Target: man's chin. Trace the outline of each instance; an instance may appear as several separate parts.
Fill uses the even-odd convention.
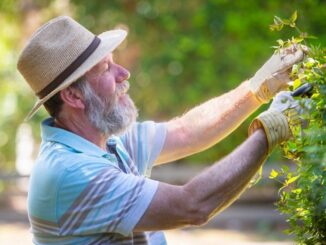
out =
[[[129,105],[123,106],[124,108],[118,113],[121,113],[119,122],[117,122],[113,123],[112,120],[107,120],[106,128],[104,131],[106,132],[107,136],[114,135],[119,135],[123,134],[130,129],[130,128],[136,121],[138,116],[138,112],[134,105],[134,104],[131,99],[128,104]]]

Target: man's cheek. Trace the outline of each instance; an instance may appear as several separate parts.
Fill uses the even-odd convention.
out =
[[[114,82],[112,81],[103,81],[99,87],[98,91],[101,95],[106,96],[111,96],[115,94],[116,90],[116,86]]]

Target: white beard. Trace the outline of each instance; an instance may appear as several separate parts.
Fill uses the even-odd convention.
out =
[[[86,114],[92,125],[99,130],[106,136],[108,137],[111,135],[118,135],[124,132],[137,120],[138,112],[134,104],[129,95],[125,94],[129,88],[129,84],[126,80],[125,82],[117,85],[115,94],[111,96],[106,98],[102,98],[96,94],[88,84],[87,82],[86,82],[82,92],[84,95],[86,108],[85,109]],[[125,98],[118,98],[122,96]],[[122,99],[123,101],[118,100]]]

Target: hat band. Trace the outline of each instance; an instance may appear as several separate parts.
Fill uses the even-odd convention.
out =
[[[96,36],[94,36],[94,38],[90,45],[60,74],[50,83],[44,88],[36,94],[40,99],[44,98],[47,95],[64,82],[66,78],[67,78],[91,55],[99,45],[101,41],[101,39]]]

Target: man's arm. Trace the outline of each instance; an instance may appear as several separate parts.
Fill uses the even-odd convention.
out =
[[[262,129],[257,129],[249,138],[230,154],[194,178],[186,184],[182,186],[176,186],[163,183],[160,183],[157,191],[149,207],[133,231],[143,231],[169,229],[191,225],[200,225],[206,222],[212,217],[232,203],[241,193],[246,187],[261,165],[266,157],[268,148],[265,134]]]
[[[290,79],[289,74],[292,66],[304,58],[304,53],[307,52],[307,48],[301,45],[293,45],[273,54],[269,60],[262,66],[250,80],[243,83],[235,89],[228,93],[219,97],[213,99],[191,110],[183,116],[169,122],[167,137],[162,153],[155,163],[163,163],[178,159],[203,150],[211,146],[219,141],[229,134],[247,117],[263,103],[267,103],[277,92],[287,87]]]
[[[169,162],[195,153],[207,149],[228,135],[234,130],[252,113],[262,104],[257,99],[255,95],[251,91],[247,80],[235,89],[218,97],[212,99],[194,108],[182,116],[172,120],[167,123],[167,137],[163,149],[155,163],[158,164]]]

